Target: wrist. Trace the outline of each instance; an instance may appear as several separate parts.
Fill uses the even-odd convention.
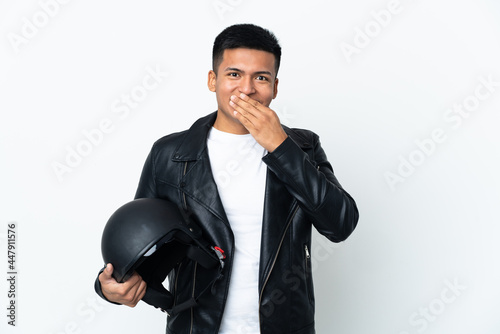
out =
[[[278,138],[271,144],[267,147],[263,147],[270,153],[271,153],[275,150],[280,146],[282,145],[284,141],[288,138],[288,135],[283,131],[282,135]]]

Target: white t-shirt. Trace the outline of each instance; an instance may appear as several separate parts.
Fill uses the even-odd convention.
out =
[[[261,158],[268,152],[249,134],[239,135],[223,132],[212,127],[207,139],[208,152],[212,170],[221,200],[235,238],[235,247],[231,281],[221,326],[219,334],[259,334],[259,302],[258,279],[262,223],[267,167]]]

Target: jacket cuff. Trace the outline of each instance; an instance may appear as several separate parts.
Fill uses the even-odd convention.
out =
[[[263,159],[266,160],[278,160],[282,155],[295,146],[300,150],[300,149],[293,140],[289,137],[287,137],[274,151],[270,152],[266,155],[265,155]]]
[[[287,137],[275,150],[269,153],[263,157],[263,161],[268,165],[279,161],[281,157],[291,151],[295,154],[306,155],[306,153],[289,137]]]

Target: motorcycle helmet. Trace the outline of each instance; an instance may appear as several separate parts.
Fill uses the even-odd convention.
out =
[[[175,314],[196,305],[196,301],[199,296],[173,306],[174,302],[173,296],[162,284],[165,279],[172,269],[186,257],[209,269],[219,267],[218,274],[210,285],[222,276],[225,254],[220,248],[212,246],[202,238],[202,231],[190,217],[188,213],[181,209],[171,202],[155,198],[142,198],[127,203],[114,212],[109,219],[102,234],[101,245],[102,255],[105,263],[110,263],[114,266],[113,277],[119,282],[125,282],[136,271],[147,284],[146,293],[142,300],[151,305],[171,315]]]

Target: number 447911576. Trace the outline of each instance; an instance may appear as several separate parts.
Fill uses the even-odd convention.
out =
[[[9,270],[15,270],[15,264],[16,260],[15,259],[16,255],[15,251],[16,247],[16,234],[15,232],[16,224],[12,223],[8,225],[8,231],[7,235],[8,243],[7,247],[8,253],[8,264]]]

